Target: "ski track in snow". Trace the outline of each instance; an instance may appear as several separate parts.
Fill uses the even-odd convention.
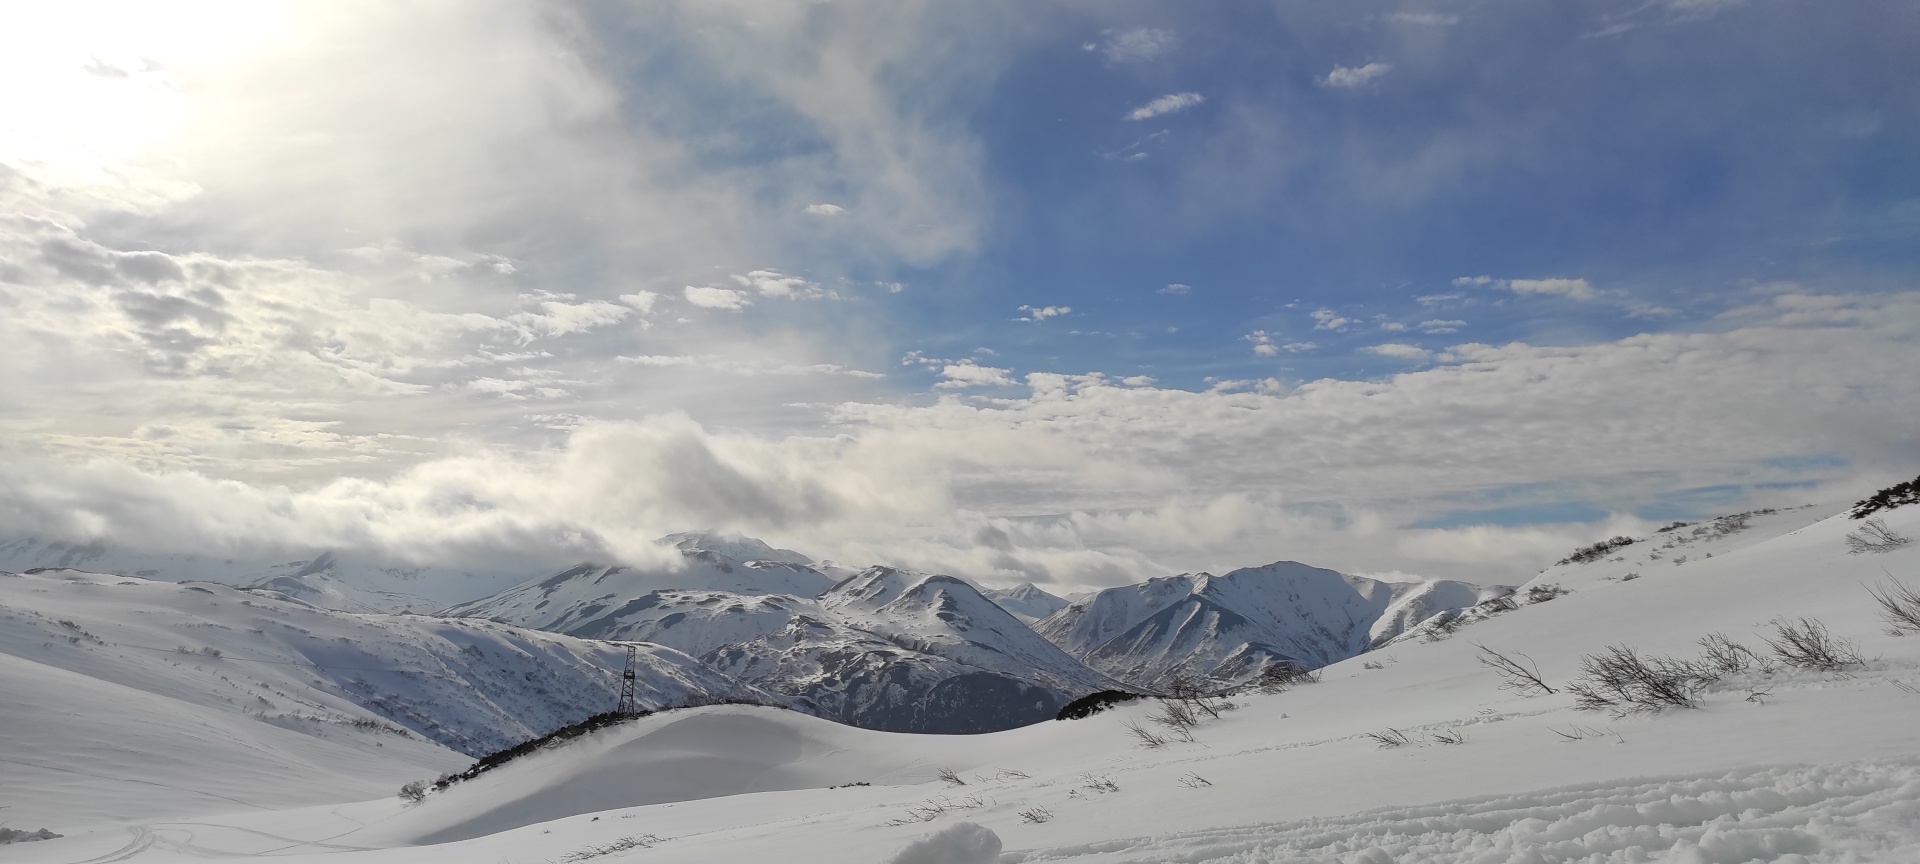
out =
[[[1653,780],[1621,786],[1588,786],[1302,821],[1182,833],[1002,854],[999,864],[1038,864],[1055,861],[1208,864],[1281,864],[1285,862],[1338,862],[1342,864],[1545,864],[1550,861],[1607,864],[1660,860],[1690,864],[1741,864],[1752,862],[1920,861],[1920,762],[1892,761],[1825,767],[1771,768],[1714,777]]]

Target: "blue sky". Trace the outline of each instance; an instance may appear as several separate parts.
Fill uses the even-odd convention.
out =
[[[894,563],[1063,589],[1289,558],[1355,571],[1519,579],[1592,539],[1745,508],[1845,499],[1912,475],[1920,382],[1909,372],[1920,336],[1920,21],[1907,3],[1677,0],[1631,3],[1004,3],[727,0],[534,4],[476,1],[411,5],[316,3],[67,4],[0,11],[0,342],[0,534],[38,533],[172,550],[345,550],[436,563],[651,558],[655,536],[702,527],[736,530],[836,560]]]

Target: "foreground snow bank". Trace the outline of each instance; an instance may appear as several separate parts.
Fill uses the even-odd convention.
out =
[[[1741,864],[1752,862],[1920,861],[1920,762],[1884,761],[1824,767],[1769,768],[1716,776],[1576,787],[1286,823],[1265,824],[1010,853],[998,859],[1003,864],[1029,864],[1065,860],[1089,864],[1106,861],[1241,864],[1303,861],[1378,864],[1580,861],[1594,864],[1659,860],[1689,864]]]
[[[1002,846],[1000,838],[992,830],[971,822],[960,822],[914,841],[889,860],[888,864],[993,864],[998,861]]]

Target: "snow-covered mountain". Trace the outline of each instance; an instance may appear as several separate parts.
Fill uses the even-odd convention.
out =
[[[627,649],[622,646],[476,620],[342,613],[216,583],[178,583],[68,570],[46,570],[29,574],[0,574],[0,754],[7,783],[31,782],[54,798],[90,785],[67,772],[77,768],[124,779],[130,785],[63,798],[81,814],[125,816],[124,804],[185,769],[248,789],[264,777],[309,778],[323,788],[381,791],[332,785],[334,772],[364,773],[375,760],[395,761],[415,775],[457,768],[470,756],[490,752],[614,707]],[[641,646],[636,694],[643,706],[722,698],[783,701],[713,671],[685,654],[662,646]],[[180,761],[201,758],[181,749],[181,737],[225,740],[232,748],[220,765],[187,767]],[[273,801],[295,802],[299,795],[285,789],[266,796]],[[107,753],[92,750],[102,741],[116,742]],[[371,775],[390,778],[396,769],[378,768]],[[206,805],[208,795],[184,798]]]
[[[961,579],[874,566],[817,594],[742,592],[721,587],[661,588],[644,581],[620,591],[602,569],[581,569],[446,612],[450,615],[501,617],[586,638],[648,641],[676,648],[743,682],[806,700],[827,717],[868,728],[943,733],[988,731],[1049,719],[1071,698],[1116,684],[1072,658]],[[554,598],[543,610],[533,598]]]
[[[0,571],[19,572],[45,568],[78,570],[174,582],[203,581],[243,587],[264,586],[311,605],[343,611],[429,611],[496,592],[524,579],[526,570],[500,569],[496,572],[475,572],[463,569],[420,566],[337,552],[259,558],[230,558],[207,555],[150,553],[102,543],[71,543],[37,536],[0,542]]]
[[[982,588],[981,593],[1017,618],[1029,624],[1053,614],[1068,605],[1067,600],[1038,588],[1031,583],[1025,583],[1012,589],[1000,589]]]
[[[775,594],[815,598],[833,586],[833,580],[809,565],[804,557],[789,550],[776,550],[752,538],[724,538],[704,532],[669,535],[658,542],[679,551],[679,568],[637,567],[583,563],[483,598],[448,608],[442,614],[452,617],[482,618],[535,628],[605,638],[602,634],[614,632],[623,616],[639,611],[651,593],[668,589],[721,592],[746,596]],[[738,558],[734,555],[768,555],[773,557]]]
[[[1488,590],[1457,582],[1389,583],[1292,562],[1281,562],[1238,570],[1219,576],[1204,573],[1157,578],[1144,583],[1109,589],[1068,605],[1033,626],[1037,632],[1095,669],[1138,687],[1159,687],[1176,678],[1237,682],[1251,679],[1273,664],[1313,669],[1359,654],[1433,615],[1474,605],[1490,595]]]
[[[1919,860],[1920,727],[1911,722],[1920,678],[1920,637],[1896,638],[1865,586],[1920,582],[1920,544],[1853,555],[1843,538],[1861,525],[1844,516],[1626,580],[1603,581],[1473,621],[1460,637],[1405,640],[1325,668],[1319,684],[1232,697],[1237,709],[1201,719],[1188,740],[1149,745],[1129,728],[1159,729],[1167,704],[1143,699],[1083,720],[1043,723],[986,735],[923,736],[849,728],[794,712],[730,705],[656,714],[552,746],[411,804],[393,797],[397,783],[445,771],[446,752],[414,739],[329,723],[326,737],[257,721],[224,704],[220,675],[246,680],[236,661],[168,653],[112,686],[33,658],[32,651],[67,651],[58,614],[144,587],[0,579],[1,632],[25,636],[0,643],[0,801],[10,825],[47,826],[67,837],[6,849],[9,862],[184,861],[220,856],[313,862],[616,861],[947,864],[1297,861],[1466,863],[1487,861],[1904,862]],[[1694,705],[1619,716],[1583,709],[1569,688],[1592,656],[1625,645],[1647,658],[1696,659],[1710,633],[1769,658],[1694,688]],[[1862,659],[1831,670],[1787,664],[1770,649],[1782,615],[1813,620]],[[1555,691],[1518,691],[1480,661],[1482,645],[1531,665]],[[1920,536],[1920,506],[1886,513],[1885,526],[1904,537]],[[912,592],[878,579],[857,593],[884,606]],[[1369,592],[1384,607],[1456,587]],[[171,620],[183,638],[234,638],[234,633]],[[85,655],[113,670],[123,661],[95,645]],[[739,602],[775,604],[801,600],[768,595]],[[184,595],[232,606],[232,595]],[[141,625],[131,607],[110,617]]]

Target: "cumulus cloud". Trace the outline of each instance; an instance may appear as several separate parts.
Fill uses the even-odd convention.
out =
[[[194,550],[286,546],[399,549],[415,557],[478,555],[510,545],[572,554],[643,555],[653,536],[697,525],[738,529],[837,560],[903,563],[988,579],[1046,578],[1063,585],[1111,584],[1173,569],[1230,567],[1287,556],[1359,571],[1390,569],[1475,578],[1524,578],[1549,557],[1596,538],[1594,525],[1404,530],[1402,524],[1485,499],[1655,501],[1664,490],[1702,484],[1851,479],[1855,470],[1904,468],[1918,442],[1920,381],[1906,373],[1906,346],[1920,336],[1920,294],[1841,297],[1789,293],[1736,312],[1716,332],[1643,335],[1589,346],[1455,345],[1449,363],[1372,381],[1228,381],[1200,393],[1090,375],[1029,374],[1026,396],[920,405],[851,401],[836,406],[832,434],[765,436],[713,430],[673,413],[630,423],[583,422],[555,449],[437,457],[386,477],[345,479],[306,488],[234,482],[179,468],[144,468],[119,460],[0,459],[0,500],[20,532],[153,543]],[[1004,387],[1017,384],[1005,369],[945,360],[942,381]],[[983,550],[972,539],[984,524],[1007,532],[1013,550]]]
[[[1366,347],[1361,350],[1379,356],[1410,361],[1425,361],[1434,357],[1432,352],[1414,345],[1399,343],[1386,343]]]
[[[635,293],[619,295],[619,300],[643,314],[651,313],[660,295],[651,291],[640,291]]]
[[[1332,310],[1322,308],[1310,313],[1315,322],[1314,329],[1338,332],[1343,332],[1356,323],[1353,319],[1347,318],[1340,315]]]
[[[1586,279],[1568,278],[1550,278],[1546,279],[1516,279],[1508,280],[1504,283],[1507,288],[1518,294],[1549,295],[1561,296],[1576,300],[1591,300],[1596,294]]]
[[[1127,114],[1125,120],[1140,121],[1184,110],[1204,103],[1205,99],[1202,94],[1195,92],[1182,92],[1162,96],[1134,109]]]
[[[1171,283],[1160,289],[1158,289],[1157,293],[1170,295],[1183,296],[1190,294],[1192,290],[1192,286],[1181,283]]]
[[[971,360],[961,361],[944,365],[940,373],[941,381],[934,386],[941,388],[963,388],[985,386],[1012,386],[1014,382],[1008,369],[980,365]]]
[[[1071,306],[1036,306],[1021,305],[1018,310],[1028,314],[1016,320],[1035,322],[1066,315],[1072,312]]]
[[[752,303],[745,292],[731,289],[707,286],[686,286],[683,291],[686,301],[697,307],[731,311],[738,311]]]
[[[1421,332],[1431,334],[1447,334],[1456,333],[1467,324],[1462,320],[1456,320],[1430,319],[1419,323],[1417,327]]]
[[[1390,64],[1379,62],[1371,62],[1362,66],[1354,67],[1336,67],[1321,80],[1322,86],[1341,88],[1355,88],[1363,85],[1388,73],[1393,68]]]
[[[1265,357],[1277,356],[1279,349],[1270,334],[1263,330],[1256,330],[1242,337],[1243,340],[1252,343],[1252,350],[1255,355]]]
[[[757,291],[761,296],[797,299],[839,299],[837,294],[823,289],[818,285],[803,278],[787,275],[771,270],[755,270],[745,274],[736,274],[731,277],[737,284]]]

